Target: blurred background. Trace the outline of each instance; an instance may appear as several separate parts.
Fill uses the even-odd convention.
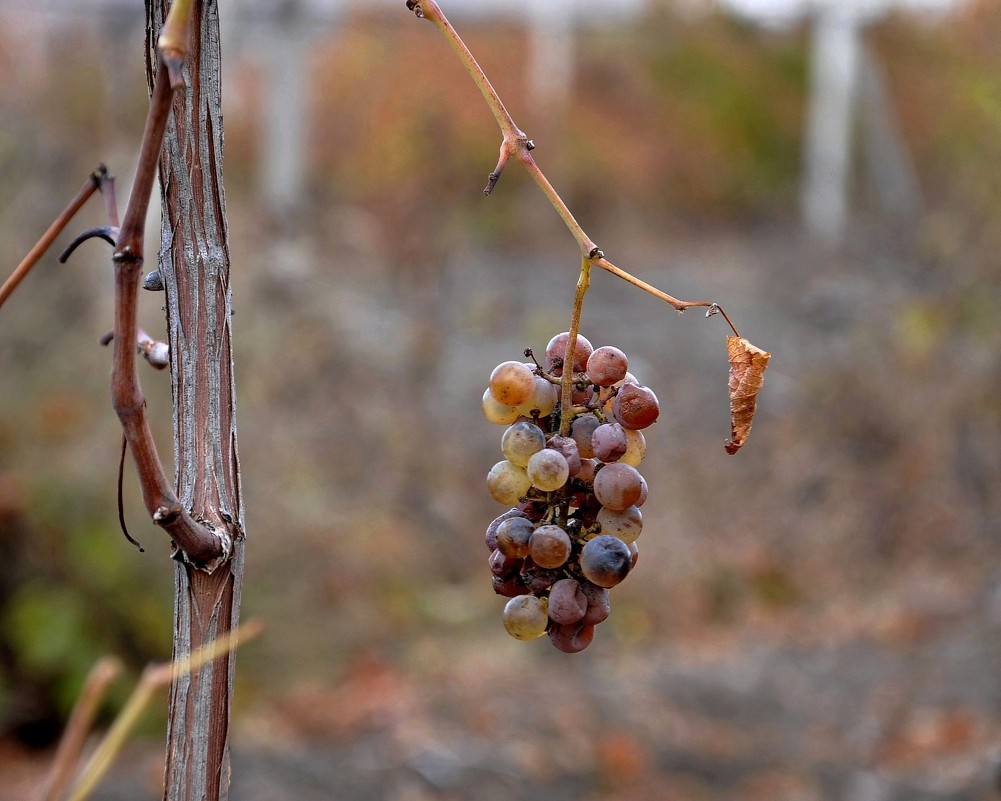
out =
[[[487,107],[441,37],[397,2],[230,3],[222,3],[227,195],[232,252],[240,445],[249,537],[243,616],[263,618],[267,633],[240,653],[233,739],[234,799],[326,799],[849,799],[856,801],[996,798],[1001,761],[1001,135],[1001,3],[589,1],[442,3],[536,148],[536,158],[589,235],[615,263],[677,297],[720,301],[745,337],[773,353],[749,445],[730,458],[725,324],[694,311],[683,315],[609,275],[594,274],[581,329],[595,345],[616,344],[663,403],[641,469],[651,488],[638,568],[612,595],[612,613],[587,651],[572,657],[506,636],[489,579],[482,531],[498,512],[482,481],[499,454],[501,430],[482,419],[479,400],[492,367],[566,329],[580,260],[573,239],[529,178],[511,165],[490,199],[481,194],[501,139]],[[132,470],[126,474],[127,519],[148,551],[140,555],[119,533],[114,502],[120,430],[107,396],[111,354],[96,342],[112,325],[108,248],[90,241],[64,266],[55,261],[67,233],[0,313],[0,798],[31,798],[88,668],[103,654],[117,654],[131,669],[102,714],[107,723],[144,664],[170,656],[172,575],[162,534],[144,519]],[[130,186],[146,108],[142,7],[133,1],[5,2],[0,8],[0,275],[7,276],[100,160],[118,175],[120,198]],[[159,798],[164,715],[157,707],[95,799]],[[163,455],[170,456],[169,376],[146,370],[141,377]],[[163,332],[162,296],[143,294],[142,325]],[[80,216],[73,232],[105,222],[97,199]],[[157,251],[158,222],[152,214],[147,251]]]

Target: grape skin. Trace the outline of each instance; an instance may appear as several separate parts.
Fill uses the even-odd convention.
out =
[[[617,585],[628,575],[632,565],[632,555],[628,545],[617,537],[610,535],[600,535],[586,542],[580,556],[580,567],[585,577],[591,582],[602,587],[609,588]]]
[[[502,453],[509,461],[521,467],[526,467],[531,456],[545,447],[545,436],[541,428],[531,422],[519,421],[509,426],[502,435],[501,446]]]
[[[628,369],[628,360],[624,352],[612,346],[603,346],[594,350],[587,361],[586,370],[588,378],[597,386],[606,387],[611,386],[624,379]]]
[[[577,445],[573,438],[556,435],[551,437],[546,447],[556,451],[564,457],[567,463],[570,476],[575,476],[581,470],[581,459]]]
[[[565,564],[571,553],[571,541],[567,532],[558,526],[549,524],[541,526],[534,530],[529,541],[530,556],[535,563],[544,568],[557,568]]]
[[[534,529],[533,523],[525,518],[521,517],[513,517],[499,524],[496,532],[497,548],[508,557],[523,558],[529,555],[529,541]]]
[[[590,624],[577,623],[572,625],[551,624],[547,632],[551,642],[558,650],[569,654],[578,653],[588,647],[593,640],[595,629],[594,625]]]
[[[644,429],[656,421],[659,415],[659,403],[655,394],[649,388],[634,384],[624,384],[618,391],[613,402],[612,413],[614,417],[624,428],[637,429]]]
[[[587,610],[588,600],[581,588],[579,582],[572,578],[564,578],[554,583],[550,589],[549,598],[549,618],[556,623],[565,625],[575,623],[581,620]]]
[[[623,427],[617,423],[606,423],[596,427],[592,435],[592,447],[595,458],[605,463],[616,462],[626,453],[628,446],[628,441]]]
[[[482,410],[487,420],[492,423],[499,425],[510,425],[516,421],[520,415],[517,409],[500,403],[495,398],[488,387],[483,394],[482,403]]]
[[[488,473],[487,480],[488,489],[492,497],[499,502],[510,506],[518,504],[521,498],[526,495],[532,484],[524,468],[519,467],[506,459],[495,464]]]
[[[559,489],[565,484],[569,476],[569,466],[565,457],[557,451],[550,449],[544,449],[532,455],[526,468],[527,477],[530,484],[542,491],[549,492]]]
[[[620,463],[613,463],[602,467],[597,473],[594,479],[593,486],[594,493],[601,505],[615,511],[622,511],[635,504],[640,497],[642,490],[642,478],[636,469],[632,466]]]
[[[510,599],[505,606],[503,613],[503,622],[506,630],[513,637],[520,640],[528,640],[535,639],[544,635],[548,624],[548,602],[546,598],[533,595],[520,595]]]
[[[535,390],[535,375],[524,363],[515,361],[506,361],[497,366],[492,372],[489,381],[489,388],[490,392],[497,402],[505,406],[516,407],[530,400]]]
[[[615,511],[604,507],[598,512],[597,521],[601,526],[601,533],[614,535],[627,544],[634,542],[639,536],[642,531],[642,512],[634,505],[622,511]],[[510,524],[505,522],[499,530],[498,536],[499,543],[502,538],[501,533],[505,525]]]

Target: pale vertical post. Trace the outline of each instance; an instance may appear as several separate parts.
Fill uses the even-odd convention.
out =
[[[265,72],[264,79],[265,84],[261,134],[259,142],[259,194],[269,211],[281,215],[293,212],[302,202],[306,171],[309,129],[308,107],[310,83],[308,75],[309,21],[300,1],[289,0],[276,9],[267,21],[266,45],[259,50]]]
[[[833,5],[820,10],[814,20],[808,114],[804,152],[804,171],[801,196],[802,211],[808,231],[822,239],[835,243],[841,240],[848,218],[848,199],[850,180],[853,125],[861,49],[860,18],[853,8]]]
[[[575,64],[574,8],[572,0],[534,0],[527,6],[530,38],[530,59],[528,71],[529,90],[532,101],[537,109],[561,108],[566,104],[572,86]]]

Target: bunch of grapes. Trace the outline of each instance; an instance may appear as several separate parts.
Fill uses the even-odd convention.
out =
[[[529,640],[547,634],[555,648],[568,653],[580,652],[592,642],[595,625],[606,619],[610,611],[608,590],[621,582],[636,565],[647,484],[636,468],[645,456],[644,430],[660,415],[657,396],[629,373],[627,356],[615,346],[597,347],[578,334],[573,351],[570,425],[561,427],[561,386],[570,335],[562,332],[551,339],[541,365],[529,348],[524,354],[531,362],[507,361],[494,368],[482,404],[488,421],[507,427],[500,441],[504,459],[491,467],[486,480],[493,499],[512,508],[495,519],[485,531],[494,591],[509,598],[502,615],[505,628],[515,639]]]

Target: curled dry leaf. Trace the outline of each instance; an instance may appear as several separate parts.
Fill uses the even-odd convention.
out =
[[[730,335],[727,339],[728,360],[730,365],[729,378],[729,391],[731,414],[731,437],[724,446],[727,453],[733,455],[743,446],[749,435],[756,406],[757,395],[763,383],[764,372],[768,364],[771,354],[755,346],[746,339]]]

